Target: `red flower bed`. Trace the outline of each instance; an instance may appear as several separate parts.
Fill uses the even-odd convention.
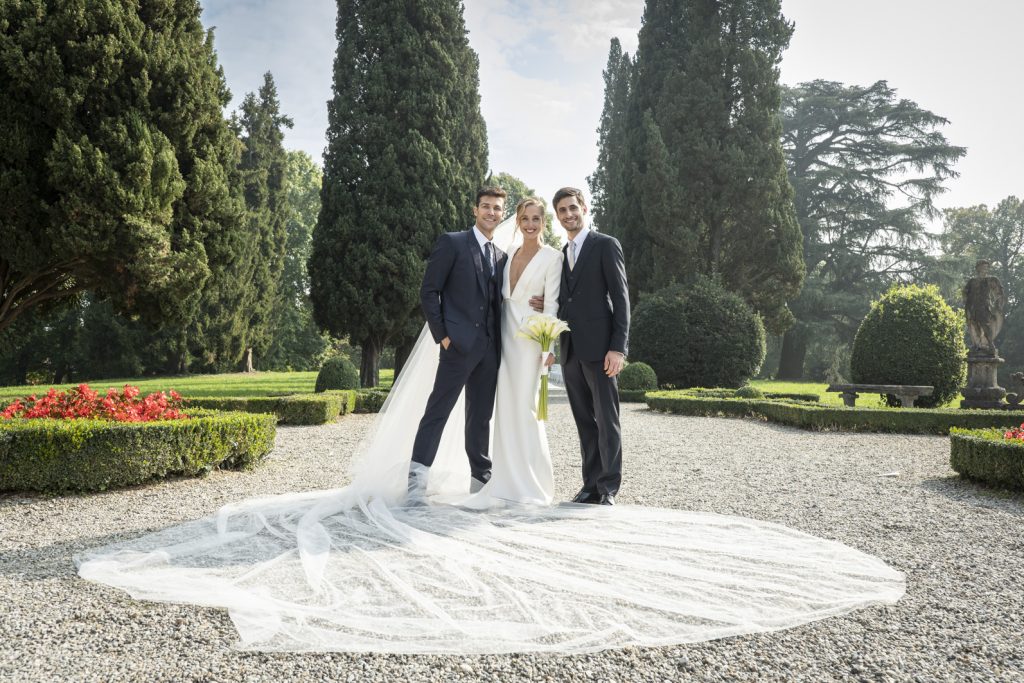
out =
[[[1015,427],[1011,428],[1004,433],[1004,438],[1009,439],[1024,440],[1024,423],[1019,427]]]
[[[19,418],[102,419],[123,422],[147,422],[157,420],[184,419],[189,417],[181,411],[182,396],[172,390],[167,394],[158,391],[142,398],[137,387],[126,384],[121,394],[111,387],[103,397],[85,383],[62,393],[51,387],[42,398],[35,395],[17,399],[0,412],[0,418],[7,419]]]

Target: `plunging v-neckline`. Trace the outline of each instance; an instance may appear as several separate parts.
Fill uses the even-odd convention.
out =
[[[543,245],[534,253],[524,267],[514,286],[511,281],[512,267],[515,256],[522,250],[521,245],[508,260],[508,265],[507,269],[509,285],[509,298],[513,297],[516,289],[523,280],[527,272],[543,249]]]

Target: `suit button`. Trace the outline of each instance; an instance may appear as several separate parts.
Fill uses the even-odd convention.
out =
[[[573,300],[572,297],[569,297],[567,300],[568,303],[572,303]]]
[[[484,310],[484,306],[481,305],[479,308],[480,311]]]
[[[477,328],[481,327],[480,326],[480,323],[476,323],[475,326]]]

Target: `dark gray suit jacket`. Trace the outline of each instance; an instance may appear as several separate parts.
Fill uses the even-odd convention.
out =
[[[561,336],[561,361],[565,362],[570,348],[581,359],[587,361],[602,361],[609,349],[627,354],[630,316],[630,308],[623,253],[620,243],[613,237],[591,230],[576,258],[575,268],[570,272],[568,265],[567,244],[563,249],[564,258],[559,299],[559,317],[568,323],[570,331]]]

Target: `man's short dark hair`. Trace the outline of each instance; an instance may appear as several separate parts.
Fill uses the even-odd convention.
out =
[[[507,192],[501,188],[496,186],[486,186],[481,188],[477,191],[476,198],[476,206],[479,206],[481,198],[487,196],[500,198],[504,199],[507,198]]]
[[[563,187],[555,193],[552,203],[552,209],[557,209],[558,203],[568,197],[575,197],[581,207],[586,207],[587,205],[582,192],[580,189],[573,187]]]

